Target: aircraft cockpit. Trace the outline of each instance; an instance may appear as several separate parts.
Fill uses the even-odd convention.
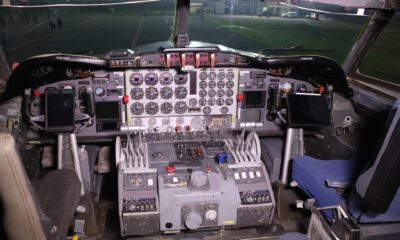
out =
[[[400,235],[400,207],[399,203],[400,135],[400,63],[396,53],[399,48],[399,3],[386,1],[231,1],[163,0],[91,2],[70,1],[53,3],[3,0],[0,10],[1,37],[0,48],[0,117],[0,239],[282,239],[343,239],[350,240],[373,239],[398,239]],[[76,50],[82,46],[91,50]]]

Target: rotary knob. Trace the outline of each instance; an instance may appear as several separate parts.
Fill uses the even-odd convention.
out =
[[[193,210],[186,215],[184,220],[185,224],[188,229],[192,229],[192,230],[200,228],[202,224],[203,220],[199,213],[198,213]]]

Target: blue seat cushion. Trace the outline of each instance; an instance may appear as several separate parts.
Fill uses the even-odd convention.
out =
[[[297,156],[293,159],[292,174],[292,179],[296,181],[301,189],[310,197],[315,199],[317,206],[321,207],[332,206],[346,203],[346,199],[341,195],[338,192],[335,188],[327,187],[326,180],[338,182],[352,182],[357,165],[356,158],[352,158],[348,160],[320,160],[306,156]],[[332,211],[323,211],[323,213],[328,219],[332,219],[333,215]]]
[[[335,189],[326,185],[326,180],[341,182],[354,183],[360,172],[360,166],[356,156],[347,160],[321,160],[306,156],[296,156],[293,161],[292,172],[292,179],[296,181],[301,189],[311,198],[315,199],[317,206],[324,207],[336,205],[340,204],[347,207],[350,213],[361,223],[395,222],[400,221],[400,190],[398,191],[387,212],[383,214],[378,214],[373,211],[366,209],[360,196],[354,193],[347,199]],[[322,213],[330,220],[333,218],[333,211],[323,211]]]

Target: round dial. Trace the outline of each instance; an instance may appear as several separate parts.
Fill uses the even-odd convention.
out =
[[[95,95],[100,97],[105,95],[105,90],[103,88],[99,87],[95,89]]]
[[[216,91],[212,89],[208,91],[208,96],[211,98],[215,96],[216,95]]]
[[[217,96],[219,97],[223,97],[225,95],[225,91],[221,89],[217,91]]]
[[[211,89],[215,88],[216,86],[216,82],[215,81],[211,81],[208,83],[208,87]]]
[[[141,126],[143,123],[142,119],[138,118],[134,119],[134,125],[137,126]]]
[[[131,85],[136,86],[140,86],[143,82],[143,78],[142,74],[138,73],[134,73],[130,76],[129,80],[131,84]]]
[[[216,101],[217,105],[220,106],[224,105],[224,99],[222,98],[218,98]]]
[[[176,113],[181,114],[185,113],[187,110],[187,106],[186,102],[182,101],[178,101],[180,102],[175,103],[174,109]]]
[[[207,100],[204,98],[200,98],[199,103],[200,106],[205,106],[207,104]]]
[[[225,100],[225,104],[229,106],[233,104],[233,99],[232,98],[228,98]]]
[[[186,98],[187,94],[187,89],[184,87],[177,87],[175,90],[175,97],[178,99],[182,99]]]
[[[217,87],[220,89],[224,88],[225,86],[225,82],[223,81],[218,81],[217,83]]]
[[[197,99],[193,98],[192,97],[189,101],[189,106],[192,107],[196,106],[197,104]]]
[[[199,85],[201,89],[205,89],[207,86],[207,82],[203,80],[204,81],[200,81]]]
[[[155,126],[157,124],[157,120],[154,118],[149,118],[148,123],[149,126]]]
[[[167,72],[163,72],[163,74],[162,72],[159,78],[160,83],[163,85],[168,85],[172,83],[173,79],[173,77],[171,73]]]
[[[156,74],[154,73],[149,73],[145,75],[145,83],[148,85],[153,86],[157,84],[158,80],[158,78]]]
[[[200,90],[199,93],[200,97],[206,97],[207,95],[207,91],[203,89],[204,90]]]
[[[213,98],[209,98],[208,101],[208,105],[210,106],[214,106],[215,104],[215,99]]]
[[[226,96],[228,97],[232,97],[234,93],[233,90],[230,89],[226,91]]]
[[[163,118],[162,121],[162,125],[166,126],[170,125],[170,118]],[[161,108],[162,110],[162,105]]]
[[[199,76],[200,79],[202,80],[206,80],[207,78],[207,73],[205,72],[201,72]]]
[[[185,124],[184,123],[185,119],[182,117],[178,117],[176,120],[176,124],[179,125]]]
[[[204,122],[202,118],[198,117],[193,117],[191,121],[191,124],[193,128],[198,130],[204,127]]]
[[[217,76],[218,75],[214,72],[210,72],[208,75],[209,80],[215,80]]]
[[[170,99],[173,95],[173,90],[169,87],[164,87],[160,89],[160,95],[162,99]]]
[[[158,104],[154,102],[150,102],[146,104],[145,109],[146,113],[150,115],[154,115],[158,112],[159,108]]]
[[[219,72],[217,76],[219,80],[224,80],[225,78],[225,73],[223,72]]]
[[[186,83],[187,81],[187,75],[185,74],[176,74],[174,78],[175,84],[180,85],[182,85]]]
[[[173,108],[172,104],[168,102],[165,102],[161,104],[161,112],[164,114],[168,114],[172,112]]]
[[[134,103],[133,103],[131,107],[131,111],[133,115],[139,115],[143,114],[144,110],[144,107],[142,103],[136,102]]]
[[[234,82],[232,81],[227,81],[226,83],[226,87],[230,89],[234,87]]]
[[[157,98],[158,96],[158,92],[157,88],[153,87],[150,87],[146,89],[145,94],[147,99],[153,100]]]
[[[221,113],[225,114],[229,112],[228,111],[229,109],[225,106],[220,109]]]
[[[234,73],[233,72],[229,72],[226,74],[226,78],[229,80],[232,80],[234,77]]]
[[[203,113],[207,115],[211,113],[211,108],[207,106],[203,108]]]
[[[144,94],[143,89],[141,88],[136,87],[132,89],[131,90],[131,98],[135,100],[141,100],[143,98]]]

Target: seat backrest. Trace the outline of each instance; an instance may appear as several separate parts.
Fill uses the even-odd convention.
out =
[[[356,182],[356,191],[363,199],[366,205],[371,209],[377,212],[382,213],[386,212],[398,190],[400,185],[400,178],[398,177],[400,170],[400,149],[399,145],[400,141],[400,98],[395,103],[389,114],[382,138],[382,143],[379,148],[368,167],[359,177]]]
[[[32,193],[32,188],[20,158],[15,147],[15,142],[12,136],[7,133],[0,133],[0,197],[4,210],[4,228],[8,238],[11,240],[27,239],[38,240],[43,240],[47,238],[40,220],[40,213],[35,202],[35,199]]]

